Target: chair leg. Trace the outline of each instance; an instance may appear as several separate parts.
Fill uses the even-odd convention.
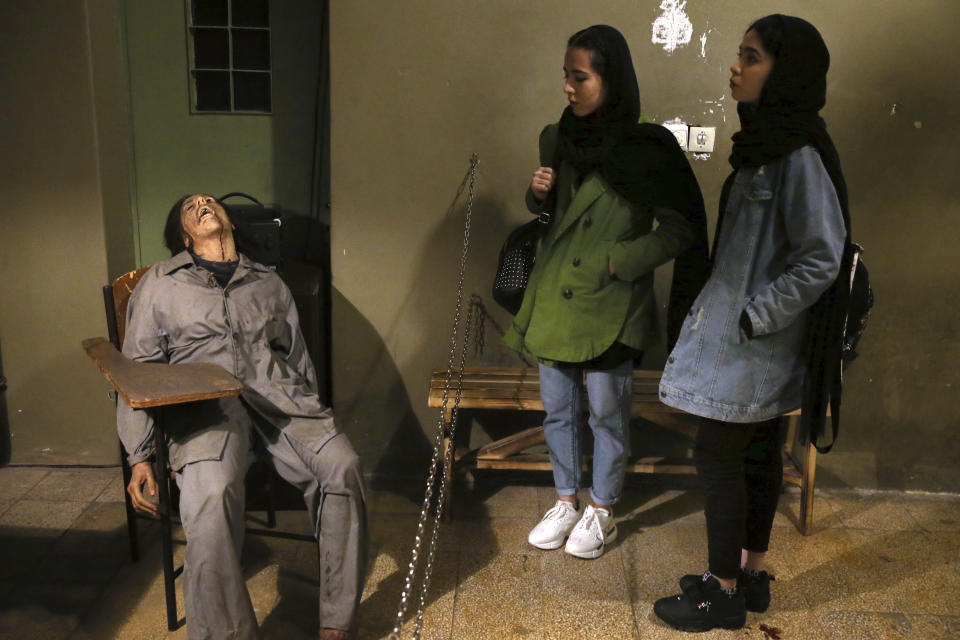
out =
[[[126,454],[120,442],[120,449],[122,473],[124,489],[124,498],[128,536],[131,558],[133,562],[138,562],[140,557],[139,551],[138,534],[138,530],[136,522],[136,514],[133,508],[131,499],[126,489],[131,480],[132,472],[126,459]]]
[[[156,460],[154,473],[159,492],[159,509],[161,525],[162,549],[162,561],[164,576],[164,584],[168,630],[173,631],[179,627],[176,603],[175,574],[173,563],[172,540],[172,510],[168,480],[169,475],[166,445],[158,410],[156,414],[155,428]]]
[[[805,450],[801,453],[803,461],[801,476],[801,498],[799,523],[801,535],[808,535],[812,529],[814,500],[814,495],[817,449],[811,442],[807,441],[803,443]]]
[[[276,484],[277,472],[272,463],[266,463],[270,466],[266,481],[267,485],[266,489],[268,494],[268,502],[267,527],[272,529],[276,527]]]

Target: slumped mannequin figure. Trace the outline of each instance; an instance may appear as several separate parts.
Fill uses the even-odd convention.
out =
[[[319,637],[324,640],[346,640],[352,627],[365,575],[366,519],[360,463],[345,434],[337,431],[332,411],[319,401],[315,371],[309,357],[290,290],[273,271],[238,252],[232,223],[224,206],[213,197],[198,194],[180,198],[170,210],[164,236],[172,257],[151,267],[132,293],[127,313],[123,355],[140,362],[169,363],[218,363],[246,386],[240,396],[183,405],[165,414],[170,463],[181,493],[180,513],[187,542],[183,578],[188,639],[252,639],[260,636],[240,564],[244,530],[244,476],[253,458],[253,444],[264,450],[281,476],[302,491],[320,550]],[[133,471],[128,491],[136,509],[155,515],[158,509],[145,493],[156,495],[156,483],[148,460],[153,456],[153,423],[148,413],[118,402],[118,430]]]

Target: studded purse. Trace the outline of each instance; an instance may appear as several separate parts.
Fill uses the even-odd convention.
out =
[[[500,250],[498,264],[492,290],[493,299],[510,313],[515,315],[521,306],[525,290],[536,259],[536,252],[539,241],[545,234],[550,221],[550,214],[541,212],[538,218],[524,224],[511,231]]]

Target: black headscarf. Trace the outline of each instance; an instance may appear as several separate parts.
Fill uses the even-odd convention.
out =
[[[641,111],[638,83],[627,42],[619,31],[607,25],[594,25],[571,36],[567,46],[590,50],[596,72],[601,76],[605,92],[605,102],[594,112],[582,117],[575,115],[569,106],[564,110],[559,123],[559,136],[552,166],[557,169],[563,161],[570,164],[581,178],[596,169],[608,184],[631,204],[640,207],[661,206],[680,212],[695,229],[695,244],[675,259],[667,321],[668,350],[674,346],[684,317],[707,277],[709,268],[706,219],[701,191],[687,160],[672,134],[659,125],[638,122]],[[544,204],[544,211],[553,213],[556,203],[556,189],[552,189]]]
[[[823,434],[828,403],[832,404],[831,413],[835,434],[839,424],[842,338],[842,328],[849,298],[849,277],[852,253],[850,249],[851,229],[847,188],[836,149],[819,112],[826,103],[826,76],[829,66],[829,52],[820,34],[812,24],[800,18],[775,14],[757,21],[749,28],[772,34],[773,47],[763,42],[774,61],[757,106],[741,103],[737,106],[742,129],[733,136],[734,145],[729,160],[734,170],[723,185],[718,223],[714,240],[714,253],[721,228],[731,185],[738,168],[761,166],[809,144],[817,150],[837,193],[846,229],[844,253],[838,278],[813,306],[809,313],[805,349],[807,364],[802,403],[802,426],[815,440]]]

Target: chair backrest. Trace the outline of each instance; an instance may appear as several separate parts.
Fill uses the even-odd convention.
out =
[[[130,296],[141,278],[151,266],[147,266],[127,273],[115,279],[113,283],[103,287],[103,294],[109,338],[117,349],[121,351],[125,332],[126,313]]]

